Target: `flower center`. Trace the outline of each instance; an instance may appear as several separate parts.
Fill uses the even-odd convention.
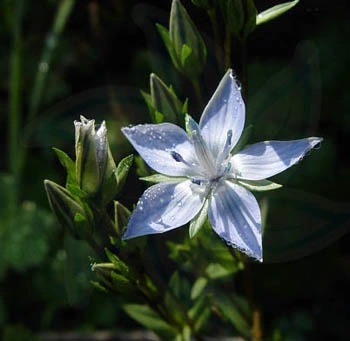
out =
[[[201,134],[200,129],[195,121],[191,119],[189,122],[190,130],[191,128],[190,135],[194,148],[198,163],[191,163],[185,160],[178,152],[174,151],[170,152],[173,159],[178,162],[181,162],[190,168],[197,175],[191,177],[192,183],[198,185],[213,185],[222,179],[225,179],[230,172],[231,168],[231,163],[229,162],[230,154],[232,147],[232,129],[228,130],[226,136],[226,140],[222,150],[219,154],[214,156],[208,147]]]

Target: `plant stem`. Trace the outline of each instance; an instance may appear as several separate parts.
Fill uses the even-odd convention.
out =
[[[203,98],[200,85],[198,79],[191,79],[192,84],[195,92],[198,108],[200,111],[204,106]]]
[[[63,31],[75,3],[75,0],[62,0],[59,4],[51,31],[48,34],[45,41],[43,51],[40,60],[38,64],[38,68],[30,98],[29,107],[28,120],[23,132],[19,160],[19,174],[22,170],[27,156],[28,143],[32,133],[36,124],[36,119],[43,96],[48,73],[50,69],[54,52],[57,48],[59,39]]]
[[[17,0],[15,3],[15,21],[13,29],[13,44],[10,62],[10,85],[9,100],[8,123],[8,157],[9,169],[14,179],[14,187],[12,193],[12,198],[10,198],[11,203],[10,207],[15,211],[18,200],[19,177],[18,170],[18,158],[19,138],[20,122],[21,100],[21,63],[22,41],[22,32],[23,6],[23,0]]]

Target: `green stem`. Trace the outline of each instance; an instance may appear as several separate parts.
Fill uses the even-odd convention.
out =
[[[20,158],[19,156],[20,163],[19,167],[21,172],[24,165],[27,155],[28,142],[36,125],[36,119],[38,112],[45,90],[45,86],[48,74],[52,63],[52,59],[62,33],[75,3],[75,0],[61,0],[59,4],[53,24],[52,28],[46,38],[40,60],[38,64],[38,68],[30,98],[28,118],[26,126],[25,126],[22,138],[22,147],[20,151]]]
[[[18,200],[18,188],[19,184],[18,165],[19,134],[20,126],[21,96],[21,63],[22,41],[22,32],[23,6],[23,0],[17,0],[15,3],[15,21],[13,29],[13,44],[10,62],[10,85],[9,100],[8,123],[8,157],[9,169],[14,178],[14,188],[12,192],[11,204],[10,206],[15,210]]]
[[[204,107],[203,96],[201,90],[200,84],[198,79],[191,79],[192,84],[194,89],[199,110],[203,108]]]

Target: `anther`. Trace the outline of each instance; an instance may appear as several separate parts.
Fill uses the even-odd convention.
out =
[[[180,154],[175,151],[171,151],[170,153],[173,158],[176,162],[183,162],[184,164],[184,160]]]

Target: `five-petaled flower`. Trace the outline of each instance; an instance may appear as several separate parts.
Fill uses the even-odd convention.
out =
[[[296,163],[311,149],[321,142],[323,138],[313,137],[290,141],[265,141],[248,146],[232,156],[231,152],[236,145],[243,131],[245,119],[245,107],[240,90],[231,70],[228,69],[213,96],[207,105],[198,124],[191,118],[187,117],[187,132],[174,124],[168,123],[139,125],[122,129],[124,134],[148,165],[161,175],[155,178],[162,181],[148,188],[139,200],[129,222],[123,240],[143,235],[166,232],[192,221],[192,229],[197,230],[198,221],[204,222],[207,216],[214,231],[229,244],[262,262],[262,241],[260,209],[256,199],[248,189],[257,188],[272,188],[278,186],[265,179],[283,171]]]

